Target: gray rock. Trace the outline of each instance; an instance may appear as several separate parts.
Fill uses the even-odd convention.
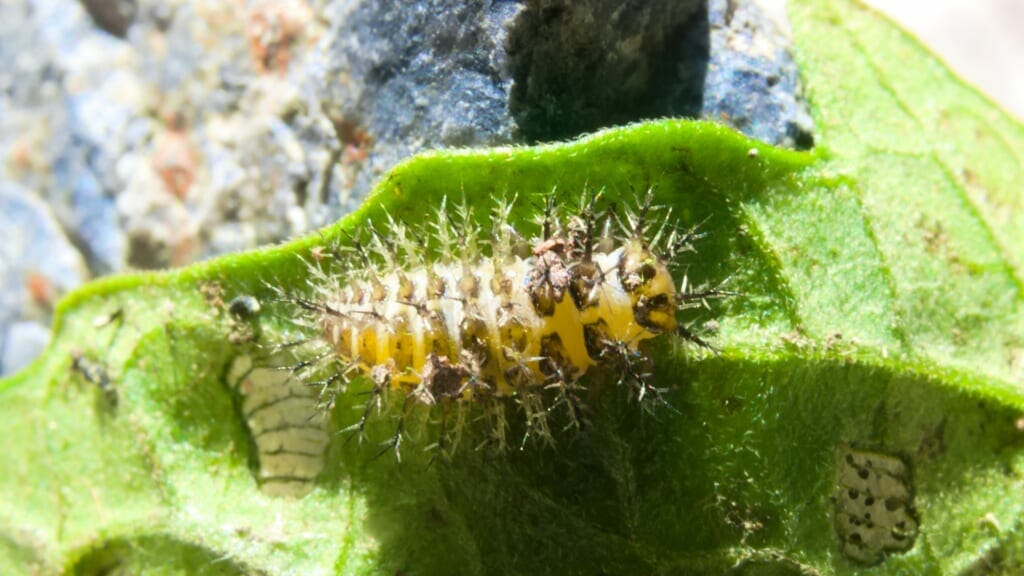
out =
[[[46,301],[52,302],[54,298],[44,298],[41,294],[31,295],[27,286],[31,275],[40,276],[46,280],[48,290],[57,295],[78,286],[88,277],[88,271],[79,253],[68,240],[59,224],[55,220],[47,204],[34,196],[29,190],[11,183],[0,183],[0,229],[4,230],[4,242],[0,243],[0,280],[3,284],[3,295],[20,294],[21,298],[17,309],[25,310],[32,304],[31,300],[44,306]],[[1,313],[3,318],[30,317],[23,314]]]
[[[79,0],[97,26],[107,32],[119,38],[124,38],[130,25],[134,19],[137,9],[136,3],[132,0]]]
[[[287,239],[333,221],[357,206],[385,171],[407,156],[430,148],[496,145],[568,138],[606,126],[662,116],[701,116],[725,121],[757,139],[802,148],[814,140],[787,41],[751,3],[695,0],[419,0],[401,3],[364,0],[251,0],[243,4],[189,0],[5,0],[0,29],[0,95],[0,182],[15,182],[42,197],[95,276],[135,268],[161,268]]]
[[[6,326],[0,325],[0,376],[12,374],[31,363],[35,358],[44,351],[50,339],[50,332],[47,327],[37,322],[29,321],[21,321]]]
[[[241,14],[234,4],[137,0],[9,0],[0,30],[0,56],[17,64],[0,73],[1,144],[10,156],[16,148],[30,159],[28,169],[3,174],[42,192],[96,274],[173,265],[299,235],[334,220],[356,206],[386,169],[423,148],[477,146],[567,138],[609,125],[653,117],[701,114],[726,121],[765,141],[798,146],[809,142],[809,122],[800,104],[796,72],[782,36],[748,3],[713,0],[709,11],[702,1],[432,0],[404,3],[338,0],[312,6],[304,0],[255,0]]]
[[[97,273],[109,273],[122,269],[123,254],[121,234],[113,209],[112,191],[117,184],[113,169],[124,147],[117,136],[130,115],[119,111],[126,75],[119,66],[129,54],[116,40],[95,29],[77,5],[51,1],[25,2],[14,0],[5,4],[5,9],[21,17],[0,24],[0,60],[19,62],[17,66],[0,70],[0,150],[8,160],[0,173],[0,180],[9,179],[39,192]]]
[[[727,0],[710,0],[708,16],[710,27],[710,57],[703,89],[702,116],[729,124],[749,136],[775,145],[808,150],[813,144],[813,124],[800,85],[798,68],[790,53],[788,39],[755,2],[738,2]]]
[[[0,333],[3,337],[3,362],[0,366],[0,373],[31,360],[26,354],[39,349],[35,331],[21,324],[48,324],[54,304],[62,294],[82,283],[88,276],[87,269],[78,252],[68,240],[46,204],[26,189],[11,183],[0,183],[0,227],[5,233],[4,242],[0,243]]]
[[[371,2],[342,2],[331,4],[326,14],[330,26],[321,48],[324,65],[316,70],[314,92],[337,127],[339,144],[351,153],[341,161],[352,192],[346,207],[354,207],[381,174],[403,158],[423,149],[444,146],[482,146],[513,142],[514,123],[507,109],[511,80],[506,49],[508,33],[522,7],[516,2],[466,2],[462,0],[427,0],[411,3]]]

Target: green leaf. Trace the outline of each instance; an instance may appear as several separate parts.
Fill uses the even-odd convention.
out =
[[[324,232],[280,247],[222,258],[172,273],[114,278],[90,284],[61,301],[50,350],[26,371],[0,383],[5,449],[0,457],[0,572],[196,574],[630,574],[849,574],[874,564],[873,574],[1018,573],[1024,566],[1024,318],[1021,313],[1024,233],[1024,129],[960,82],[913,40],[858,4],[820,0],[791,5],[798,52],[820,134],[813,155],[770,149],[713,124],[667,120],[608,130],[575,142],[532,148],[437,152],[411,159],[384,177],[375,194],[359,211]],[[534,444],[500,453],[472,450],[475,423],[451,460],[431,461],[426,434],[411,434],[399,465],[375,446],[332,435],[324,471],[312,493],[300,499],[270,498],[256,486],[254,448],[229,371],[234,358],[254,352],[224,303],[247,294],[264,302],[258,328],[270,336],[287,332],[288,306],[269,306],[269,284],[290,292],[304,287],[312,251],[385,214],[414,223],[446,196],[489,208],[492,196],[519,194],[515,224],[529,231],[542,193],[574,200],[587,185],[605,187],[609,200],[628,205],[651,185],[684,224],[703,222],[707,235],[683,263],[694,282],[721,282],[742,294],[689,319],[717,322],[716,355],[662,341],[656,353],[658,384],[672,387],[669,408],[646,414],[619,389],[598,390],[590,428],[557,434],[555,448]],[[903,519],[888,554],[857,546],[847,512],[874,513],[875,527]],[[333,412],[336,430],[355,422],[365,397],[354,392],[339,399]],[[394,421],[378,417],[367,436],[386,439]],[[883,502],[869,504],[854,485],[864,480]]]

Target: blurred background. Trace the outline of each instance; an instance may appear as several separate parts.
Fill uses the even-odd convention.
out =
[[[53,308],[62,295],[91,278],[128,271],[162,269],[293,238],[338,219],[358,205],[382,174],[412,153],[439,147],[492,146],[562,140],[605,127],[642,119],[675,116],[697,117],[724,123],[753,138],[778,146],[807,150],[814,145],[814,127],[786,32],[785,0],[408,0],[400,3],[369,0],[0,0],[0,230],[0,376],[27,363],[46,345]],[[956,72],[1019,119],[1024,119],[1024,75],[1017,56],[1024,55],[1024,0],[863,0],[914,33]]]
[[[1024,65],[1020,62],[1024,54],[1024,0],[862,0],[867,4],[895,20],[925,43],[960,76],[990,96],[1018,119],[1024,119]],[[774,15],[783,12],[787,0],[760,0]]]
[[[898,21],[930,46],[961,76],[994,98],[1019,119],[1024,119],[1024,67],[1021,62],[1024,51],[1024,0],[868,0],[867,3]]]

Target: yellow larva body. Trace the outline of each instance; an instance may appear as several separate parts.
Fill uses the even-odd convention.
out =
[[[622,238],[610,233],[612,218],[596,214],[592,196],[579,212],[559,220],[550,204],[542,220],[540,236],[527,243],[509,224],[510,205],[498,205],[489,241],[482,241],[467,206],[456,212],[463,220],[454,226],[442,207],[436,226],[413,231],[390,218],[368,237],[352,236],[347,245],[321,248],[312,253],[311,297],[280,296],[298,307],[300,324],[308,333],[298,344],[310,341],[321,350],[292,367],[299,378],[320,391],[321,405],[329,407],[357,376],[370,379],[374,385],[359,423],[351,428],[362,430],[373,411],[397,396],[402,399],[403,415],[411,404],[458,406],[481,404],[495,425],[499,444],[504,443],[506,397],[524,412],[528,433],[550,438],[547,421],[554,407],[565,407],[571,425],[578,425],[586,388],[584,374],[598,372],[627,387],[640,402],[661,396],[651,382],[651,362],[642,343],[668,333],[705,346],[705,342],[677,322],[676,312],[720,294],[716,291],[693,292],[675,285],[669,267],[675,254],[692,249],[693,230],[679,232],[667,217],[651,225],[649,196],[637,211],[619,218]],[[423,241],[429,234],[437,250],[428,253]],[[440,410],[443,431],[448,410]],[[393,441],[398,446],[402,424]]]
[[[469,399],[481,385],[494,395],[510,395],[521,389],[551,384],[553,378],[574,380],[601,362],[602,340],[624,343],[627,350],[636,351],[641,342],[675,329],[675,288],[666,266],[652,258],[637,265],[653,267],[655,275],[629,292],[622,278],[636,272],[628,267],[644,249],[634,242],[605,254],[594,254],[591,261],[600,280],[573,295],[571,286],[561,286],[561,297],[539,304],[530,283],[546,253],[527,258],[511,257],[497,265],[493,259],[484,260],[471,270],[456,262],[440,263],[407,271],[395,272],[345,288],[325,305],[334,312],[322,317],[324,337],[341,358],[357,366],[364,373],[382,372],[391,387],[413,389],[425,383],[427,392],[438,392]],[[652,296],[663,295],[671,310],[656,320],[638,321],[638,308],[646,308]],[[458,390],[450,389],[455,382],[429,382],[429,377],[439,378],[439,363],[457,372]],[[575,272],[569,269],[565,277],[571,282]]]

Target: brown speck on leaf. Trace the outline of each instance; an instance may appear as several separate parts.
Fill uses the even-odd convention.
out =
[[[208,304],[220,310],[225,309],[225,304],[223,300],[223,289],[218,282],[205,282],[200,285],[199,290]]]
[[[829,335],[826,340],[826,349],[831,350],[837,346],[843,343],[843,333],[836,332]]]
[[[945,417],[933,426],[922,430],[918,446],[918,453],[923,460],[931,460],[941,455],[945,451],[944,440]]]
[[[780,339],[786,345],[794,347],[799,350],[805,349],[813,346],[813,341],[804,334],[799,328],[781,336]]]

